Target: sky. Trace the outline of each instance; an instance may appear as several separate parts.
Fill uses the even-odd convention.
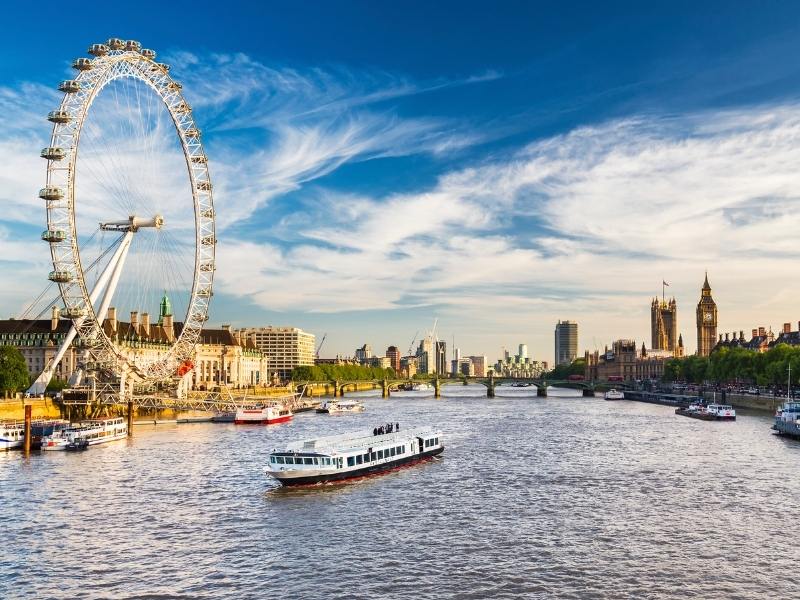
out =
[[[424,335],[438,318],[437,335],[466,354],[486,354],[491,360],[525,342],[533,359],[552,361],[554,324],[561,318],[579,322],[579,353],[628,337],[649,345],[650,301],[668,281],[667,294],[677,299],[679,328],[689,353],[696,348],[695,310],[706,269],[719,309],[720,333],[798,322],[798,203],[800,126],[800,5],[788,2],[740,3],[334,2],[171,2],[146,11],[105,4],[60,14],[57,34],[44,34],[41,15],[63,3],[7,3],[0,54],[0,314],[17,317],[46,284],[49,254],[39,238],[46,216],[35,192],[44,184],[45,164],[37,155],[50,136],[45,114],[60,101],[55,88],[90,44],[112,36],[138,40],[171,66],[203,132],[217,207],[217,268],[210,323],[240,326],[289,325],[327,336],[321,356],[349,355],[368,342],[379,355],[395,344],[405,353],[415,335]]]

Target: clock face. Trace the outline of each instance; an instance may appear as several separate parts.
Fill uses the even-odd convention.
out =
[[[703,317],[704,322],[708,323],[712,321],[713,319],[713,313],[709,312],[704,312]]]

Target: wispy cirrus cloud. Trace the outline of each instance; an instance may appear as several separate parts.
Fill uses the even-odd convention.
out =
[[[538,328],[549,327],[555,319],[591,313],[601,339],[630,329],[631,313],[642,315],[636,336],[646,336],[646,297],[659,287],[661,277],[674,280],[672,290],[684,298],[696,296],[704,268],[713,265],[712,278],[721,298],[736,296],[738,303],[723,311],[722,326],[739,327],[755,305],[775,323],[794,318],[774,295],[762,293],[779,278],[783,288],[800,294],[800,285],[780,277],[791,269],[798,254],[796,242],[798,196],[796,166],[800,160],[800,106],[790,104],[662,118],[636,118],[613,121],[537,141],[502,159],[448,172],[430,189],[381,197],[348,197],[325,191],[297,218],[306,225],[296,233],[306,239],[283,249],[272,247],[264,254],[281,266],[280,280],[294,289],[315,289],[315,293],[298,297],[266,285],[275,272],[237,282],[263,306],[283,310],[347,311],[356,297],[361,308],[386,309],[413,305],[444,306],[468,319],[506,305],[531,301],[536,312],[520,317]],[[227,253],[240,251],[235,243],[221,250],[222,265],[230,263]],[[685,334],[689,346],[693,326],[687,317]]]

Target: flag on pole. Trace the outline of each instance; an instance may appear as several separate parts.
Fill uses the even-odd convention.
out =
[[[669,286],[669,285],[666,281],[662,280],[662,284],[665,286]]]

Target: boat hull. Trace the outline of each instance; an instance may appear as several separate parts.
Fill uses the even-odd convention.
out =
[[[398,469],[412,466],[429,460],[443,452],[444,447],[443,446],[424,452],[404,457],[399,460],[386,463],[371,465],[358,469],[316,475],[302,476],[288,476],[282,477],[280,472],[267,471],[267,474],[279,481],[284,487],[306,486],[324,483],[341,482],[379,475]]]
[[[773,429],[780,435],[784,435],[796,439],[800,439],[800,427],[798,424],[788,421],[784,421],[776,419]]]
[[[289,414],[290,415],[284,415],[273,418],[238,419],[240,418],[234,419],[234,423],[240,425],[246,425],[250,424],[255,425],[266,425],[282,423],[286,422],[292,419],[293,415]]]

